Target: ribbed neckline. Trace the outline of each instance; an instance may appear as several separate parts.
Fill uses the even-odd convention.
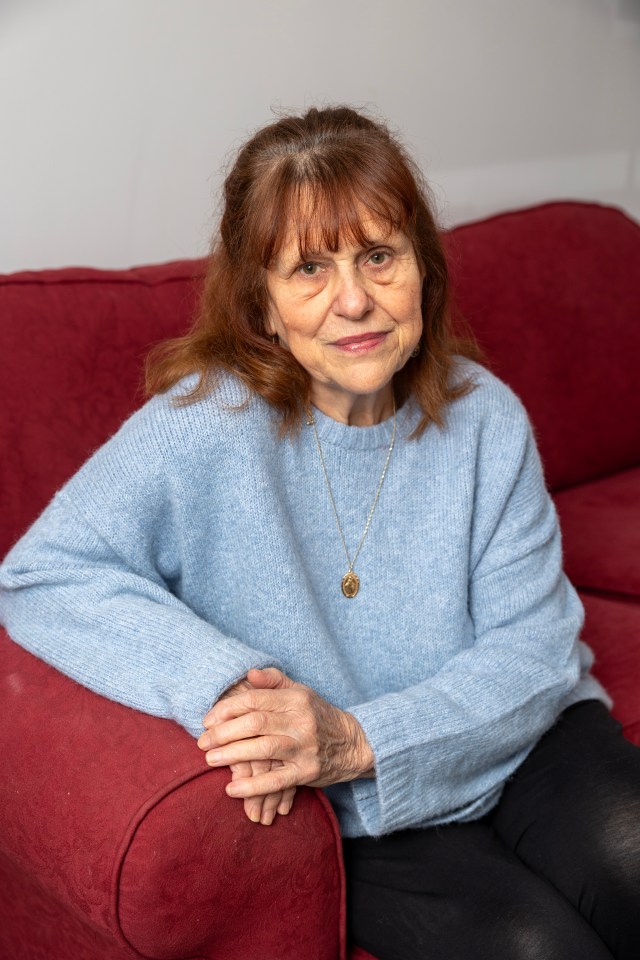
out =
[[[319,438],[324,443],[328,443],[348,449],[372,449],[380,447],[388,447],[393,431],[393,415],[377,425],[365,427],[351,426],[334,420],[314,406],[313,413]],[[405,437],[411,432],[415,425],[416,405],[410,398],[397,413],[397,425],[396,438]],[[312,431],[312,428],[305,425],[304,429]]]

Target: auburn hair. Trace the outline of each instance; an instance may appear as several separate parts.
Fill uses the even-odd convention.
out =
[[[187,403],[201,399],[213,389],[218,371],[230,371],[280,413],[282,434],[296,431],[311,397],[311,377],[286,348],[274,342],[265,330],[268,313],[267,273],[292,231],[296,231],[301,260],[312,251],[327,249],[335,253],[344,242],[368,246],[362,216],[406,233],[412,242],[419,265],[423,268],[421,349],[393,378],[398,407],[411,395],[423,412],[415,433],[417,437],[431,421],[442,425],[444,406],[474,387],[470,377],[450,378],[456,355],[482,360],[482,352],[468,332],[463,338],[453,334],[446,258],[431,207],[429,191],[416,165],[386,126],[347,106],[321,109],[311,108],[303,116],[285,116],[258,130],[241,149],[225,181],[219,233],[213,243],[198,310],[191,330],[184,336],[155,345],[146,362],[146,388],[149,395],[168,390],[187,374],[198,373],[198,383],[178,402]]]

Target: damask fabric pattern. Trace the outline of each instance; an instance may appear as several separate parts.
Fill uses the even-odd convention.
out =
[[[175,724],[147,716],[100,697],[59,674],[17,646],[0,629],[0,690],[13,722],[0,724],[0,753],[4,762],[0,783],[0,871],[1,893],[0,956],[17,960],[15,944],[25,940],[25,960],[41,957],[80,960],[207,956],[238,960],[262,957],[271,960],[334,960],[344,949],[344,888],[337,823],[323,794],[304,787],[298,791],[293,812],[267,828],[249,822],[240,803],[225,796],[228,771],[208,769],[192,738]],[[273,913],[287,917],[287,940]]]
[[[113,937],[86,921],[66,904],[62,902],[37,880],[35,874],[22,870],[10,859],[0,853],[0,885],[2,889],[2,922],[0,926],[0,956],[5,960],[82,960],[140,960],[140,954],[134,948],[117,945]]]

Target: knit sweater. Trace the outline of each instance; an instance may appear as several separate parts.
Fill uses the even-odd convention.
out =
[[[252,667],[276,666],[358,719],[374,752],[376,776],[326,788],[345,836],[378,835],[402,828],[478,818],[495,805],[505,782],[565,707],[590,696],[611,702],[590,672],[592,653],[578,638],[583,621],[582,604],[562,571],[560,532],[527,415],[515,393],[483,367],[465,359],[459,371],[473,374],[476,389],[448,406],[444,428],[431,424],[419,439],[408,439],[420,416],[413,400],[398,412],[396,442],[374,516],[355,568],[362,584],[356,597],[347,599],[340,590],[347,563],[311,427],[303,425],[298,436],[280,439],[274,411],[232,377],[224,375],[210,397],[181,407],[171,401],[193,384],[190,379],[147,403],[74,476],[7,557],[0,571],[0,619],[17,642],[92,690],[134,708],[177,721],[196,736],[212,703]],[[352,555],[362,535],[389,447],[392,419],[371,427],[349,427],[315,411],[317,428],[344,536]]]

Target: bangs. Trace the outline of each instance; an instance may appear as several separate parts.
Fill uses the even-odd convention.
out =
[[[407,231],[413,235],[417,202],[386,177],[371,176],[371,171],[350,167],[337,173],[333,163],[330,169],[307,171],[291,170],[292,165],[285,161],[274,173],[267,195],[259,206],[260,216],[254,236],[257,241],[256,258],[264,268],[269,268],[285,247],[297,246],[298,258],[303,262],[324,249],[335,253],[342,245],[370,246],[395,231]]]

